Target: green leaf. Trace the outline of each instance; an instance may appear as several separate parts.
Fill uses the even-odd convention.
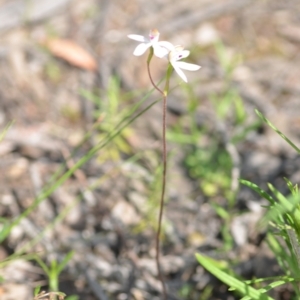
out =
[[[78,300],[79,298],[79,296],[75,295],[70,295],[72,296],[68,296],[65,300]]]
[[[36,296],[40,293],[41,289],[41,286],[37,286],[34,290],[34,296]]]
[[[211,203],[211,205],[214,209],[220,218],[224,219],[225,220],[229,220],[231,215],[230,214],[226,209],[215,203]]]
[[[288,221],[289,221],[288,225],[292,226],[296,231],[297,233],[300,232],[300,212],[298,208],[299,200],[298,195],[294,196],[290,196],[287,198],[283,195],[272,185],[268,184],[269,189],[270,189],[278,200],[273,207],[269,208],[268,212],[267,212],[262,221],[262,224],[265,224],[272,220],[272,221],[276,221],[281,220],[284,224],[283,217]]]
[[[76,251],[72,251],[68,252],[68,253],[60,263],[58,267],[57,272],[59,274],[61,273],[68,263],[72,258],[75,252]]]
[[[196,257],[199,263],[208,271],[220,280],[244,296],[246,296],[249,298],[243,298],[244,300],[246,299],[261,300],[274,300],[274,299],[265,294],[261,291],[255,289],[245,283],[223,271],[216,266],[215,263],[212,263],[212,259],[205,256],[199,253],[196,253]]]

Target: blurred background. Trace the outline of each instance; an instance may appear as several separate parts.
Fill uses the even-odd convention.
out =
[[[0,124],[1,132],[10,125],[0,145],[0,213],[3,230],[5,221],[16,218],[29,208],[34,207],[10,232],[0,245],[0,262],[15,254],[38,254],[39,259],[22,256],[1,267],[0,299],[31,299],[36,285],[47,291],[55,287],[75,299],[95,300],[116,299],[160,299],[160,284],[157,280],[155,262],[155,236],[161,181],[161,141],[162,109],[160,101],[122,131],[114,140],[97,152],[62,184],[58,184],[36,207],[34,202],[50,183],[57,182],[59,175],[69,170],[96,145],[117,128],[133,106],[148,95],[141,109],[160,97],[156,91],[149,94],[151,87],[146,68],[147,54],[137,58],[132,54],[138,43],[127,38],[128,34],[148,35],[150,29],[158,28],[161,39],[182,45],[192,53],[185,61],[203,66],[198,72],[185,72],[189,81],[187,85],[174,73],[171,78],[171,92],[168,98],[168,165],[166,207],[163,224],[162,265],[171,299],[240,299],[201,267],[193,256],[197,251],[216,258],[234,262],[234,271],[246,278],[281,274],[275,260],[264,242],[264,234],[255,225],[264,213],[262,200],[247,188],[239,185],[238,178],[249,179],[264,189],[269,181],[284,194],[288,193],[283,176],[295,183],[299,181],[300,160],[295,151],[259,120],[254,110],[258,109],[294,142],[299,144],[300,105],[299,96],[300,1],[296,0],[277,1],[271,0],[187,0],[183,1],[159,0],[111,0],[0,0]],[[163,78],[167,62],[153,58],[151,70],[155,83]],[[274,299],[292,299],[288,285],[275,291]],[[56,268],[58,284],[50,283],[51,271]],[[58,273],[56,265],[62,266]]]

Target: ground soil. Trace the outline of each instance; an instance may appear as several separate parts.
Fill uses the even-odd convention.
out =
[[[294,183],[298,183],[300,161],[297,153],[266,125],[260,123],[237,143],[232,143],[232,137],[258,120],[255,109],[259,110],[295,143],[299,145],[300,104],[299,95],[300,4],[298,0],[276,1],[272,0],[170,1],[45,0],[41,1],[0,0],[0,129],[12,123],[0,145],[0,216],[11,220],[24,212],[53,180],[53,176],[69,170],[104,137],[106,119],[138,102],[151,88],[146,68],[146,56],[136,57],[132,55],[137,43],[127,38],[128,33],[146,35],[152,27],[160,31],[161,39],[185,46],[192,53],[186,61],[201,65],[200,71],[186,73],[190,83],[186,85],[173,73],[171,80],[172,92],[168,99],[168,127],[170,131],[179,124],[188,135],[191,117],[200,132],[205,132],[200,141],[191,146],[180,144],[170,136],[168,142],[169,155],[167,185],[167,202],[163,226],[162,267],[169,292],[169,299],[241,299],[196,263],[194,253],[199,252],[215,258],[235,262],[232,269],[245,278],[270,276],[280,274],[276,261],[264,241],[264,232],[257,229],[256,224],[263,215],[263,200],[247,188],[240,187],[231,206],[221,185],[212,193],[202,179],[193,175],[202,165],[192,170],[183,162],[196,147],[208,152],[213,141],[228,154],[228,160],[233,161],[232,172],[228,175],[233,181],[231,192],[235,192],[240,177],[254,182],[264,189],[269,181],[284,193],[288,193],[283,177],[287,177]],[[112,143],[97,153],[61,185],[57,186],[33,211],[16,226],[0,246],[0,262],[23,248],[26,253],[37,253],[48,266],[52,260],[62,261],[66,254],[73,250],[74,254],[60,276],[59,289],[69,295],[78,295],[79,299],[160,299],[161,289],[156,273],[155,258],[155,233],[160,185],[157,179],[161,160],[161,104],[157,103],[131,125],[118,144]],[[5,281],[0,287],[0,299],[31,299],[34,287],[49,288],[48,278],[35,260],[17,259],[0,271]],[[225,119],[219,116],[228,90],[241,97],[245,113],[245,122],[238,124],[234,111],[227,110]],[[216,204],[230,212],[231,218],[227,225],[232,244],[228,249],[223,233],[224,223],[211,204]],[[154,59],[150,66],[155,83],[163,77],[166,63]],[[273,299],[292,299],[290,286],[275,290]],[[197,102],[195,114],[188,113],[191,96]],[[113,96],[118,107],[110,116],[108,112]],[[159,98],[155,90],[141,107]],[[96,101],[87,100],[87,93],[95,95]],[[117,81],[120,87],[119,94],[115,93]],[[117,123],[109,123],[112,131]],[[213,160],[218,161],[217,153]]]

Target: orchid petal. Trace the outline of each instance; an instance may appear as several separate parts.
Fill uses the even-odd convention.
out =
[[[128,38],[141,42],[145,42],[143,43],[148,42],[150,41],[143,36],[134,34],[131,34],[127,36]]]
[[[167,49],[169,52],[175,49],[175,46],[169,42],[165,41],[161,41],[157,42],[157,44],[158,45]]]
[[[186,50],[182,50],[184,51],[181,51],[177,53],[176,54],[176,60],[177,60],[188,57],[190,53],[190,51]]]
[[[163,47],[161,47],[158,45],[153,45],[155,57],[156,55],[158,58],[162,58],[168,55],[169,51],[169,50]]]
[[[186,82],[187,82],[187,78],[186,76],[181,69],[177,66],[177,62],[173,62],[173,64],[171,61],[171,63],[173,67],[176,72],[182,79],[183,80]]]
[[[176,62],[176,66],[182,69],[191,71],[195,71],[200,69],[201,67],[198,65],[184,62],[178,61]]]
[[[157,57],[161,58],[166,57],[169,53],[171,51],[174,49],[174,46],[170,43],[166,41],[160,41],[162,42],[158,42],[154,44],[152,44],[152,45],[154,49],[154,53]]]
[[[151,43],[142,43],[138,45],[135,49],[133,53],[136,56],[140,56],[145,53],[148,48],[151,47]]]

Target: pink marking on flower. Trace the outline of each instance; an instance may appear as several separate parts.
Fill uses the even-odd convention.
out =
[[[185,49],[181,46],[175,46],[173,50],[170,51],[169,56],[169,61],[178,75],[186,82],[187,82],[187,78],[185,74],[183,73],[182,69],[184,70],[195,71],[200,69],[201,67],[197,65],[183,62],[179,61],[180,59],[185,58],[191,53],[187,50],[183,50]]]

